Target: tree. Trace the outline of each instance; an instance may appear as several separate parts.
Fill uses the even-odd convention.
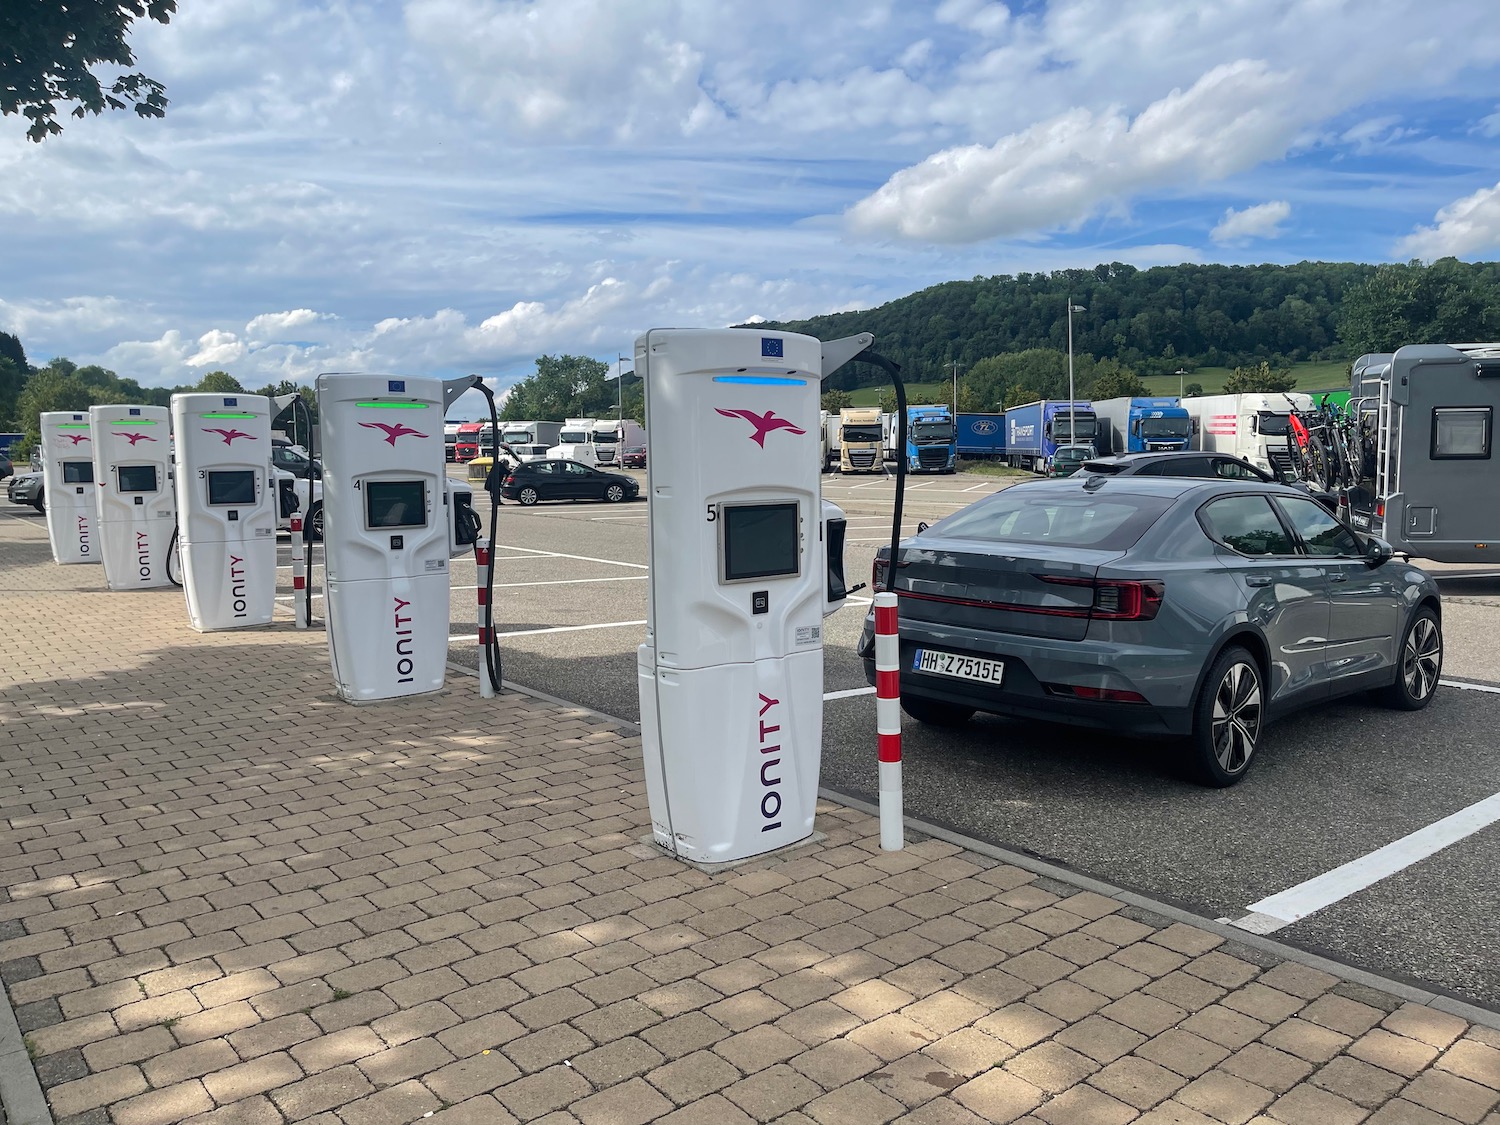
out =
[[[227,372],[220,370],[216,370],[206,374],[196,387],[195,391],[218,394],[229,394],[246,393],[240,382]]]
[[[17,401],[15,421],[25,436],[13,446],[12,458],[25,456],[40,443],[40,413],[50,411],[85,411],[97,401],[91,389],[75,377],[76,366],[66,359],[55,360],[31,375]]]
[[[624,388],[608,378],[609,366],[604,362],[588,357],[562,355],[537,357],[535,373],[515,385],[506,400],[501,416],[505,420],[547,420],[560,421],[568,417],[614,417],[618,395],[623,395]]]
[[[1204,389],[1201,383],[1194,382],[1186,385],[1183,392],[1183,397],[1201,397],[1204,393]]]
[[[1224,393],[1279,393],[1292,391],[1297,381],[1285,370],[1273,372],[1268,362],[1263,360],[1258,365],[1246,367],[1236,367],[1224,384]]]
[[[1497,294],[1494,263],[1468,264],[1447,257],[1425,266],[1421,262],[1382,266],[1362,284],[1350,289],[1343,299],[1338,333],[1351,355],[1393,351],[1404,344],[1491,340],[1500,334],[1500,298]]]
[[[163,117],[168,103],[162,84],[140,73],[121,73],[106,90],[89,68],[102,62],[127,67],[136,61],[125,37],[134,19],[145,17],[166,25],[176,10],[176,0],[5,0],[0,14],[0,115],[22,114],[31,122],[26,135],[35,143],[62,131],[55,119],[59,102],[77,102],[71,113],[77,118],[132,106],[139,117]]]
[[[821,409],[832,414],[837,413],[844,408],[852,405],[852,396],[848,391],[840,389],[830,389],[821,395]]]
[[[1105,400],[1121,397],[1143,397],[1149,394],[1148,388],[1134,373],[1127,371],[1107,371],[1095,380],[1089,393],[1091,398],[1097,400]]]
[[[1028,387],[1018,386],[1009,391],[1004,400],[1004,408],[1009,409],[1016,406],[1036,401],[1042,397]]]
[[[0,355],[0,429],[13,430],[16,424],[18,399],[27,379],[27,372],[21,368],[7,355]]]

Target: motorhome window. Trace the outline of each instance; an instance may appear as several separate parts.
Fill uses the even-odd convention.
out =
[[[136,466],[117,466],[118,484],[120,493],[138,493],[155,492],[159,490],[158,484],[157,467],[153,465],[140,465]]]
[[[879,442],[884,439],[880,425],[870,425],[845,425],[842,429],[842,440],[846,442]]]
[[[791,503],[727,505],[722,510],[723,530],[723,571],[725,582],[798,575],[799,571],[800,541],[799,504]]]
[[[1488,407],[1434,408],[1431,449],[1431,459],[1490,459],[1492,408]]]
[[[1266,411],[1259,411],[1256,417],[1255,431],[1262,435],[1278,436],[1287,434],[1289,427],[1289,414]]]
[[[207,474],[208,502],[210,506],[253,506],[255,502],[255,474],[253,470],[209,470]]]
[[[62,465],[63,475],[63,484],[78,484],[93,483],[93,465],[91,461],[64,461]]]
[[[915,441],[947,442],[953,440],[955,430],[950,422],[917,422],[911,426],[911,435]]]
[[[588,432],[583,430],[565,430],[560,433],[559,438],[560,442],[566,444],[587,444],[590,439]]]
[[[425,499],[425,483],[420,480],[410,481],[365,481],[363,487],[366,499],[368,529],[414,527],[425,527],[427,523]]]
[[[1187,438],[1190,433],[1189,419],[1185,418],[1147,418],[1140,421],[1140,434],[1146,438]]]

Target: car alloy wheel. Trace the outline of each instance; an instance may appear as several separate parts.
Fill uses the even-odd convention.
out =
[[[612,483],[606,489],[604,495],[605,500],[611,503],[617,503],[623,501],[625,494],[623,486],[617,483]]]
[[[1387,704],[1402,710],[1420,710],[1430,702],[1440,679],[1443,655],[1443,645],[1440,625],[1432,610],[1424,608],[1414,616],[1407,628],[1401,648],[1401,661],[1397,679],[1384,693]]]
[[[1239,781],[1248,770],[1255,756],[1264,719],[1264,701],[1260,670],[1253,656],[1243,648],[1235,646],[1225,650],[1212,665],[1195,706],[1190,766],[1196,780],[1211,787],[1227,787]]]
[[[519,490],[517,497],[519,503],[524,506],[532,506],[538,503],[540,497],[537,491],[534,487],[526,486]]]
[[[320,502],[313,505],[309,514],[307,526],[307,538],[313,542],[322,542],[324,537],[324,511],[323,506]]]

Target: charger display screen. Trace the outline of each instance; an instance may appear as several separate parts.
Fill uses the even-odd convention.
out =
[[[799,505],[795,502],[782,503],[725,505],[722,511],[722,547],[724,580],[729,582],[753,579],[794,576],[800,573],[800,526]]]
[[[255,502],[255,474],[253,470],[209,470],[207,474],[208,502],[210,506],[253,506]]]
[[[156,465],[136,465],[132,466],[118,466],[117,471],[120,493],[140,493],[155,492],[159,490],[157,469]]]
[[[366,481],[363,486],[366,502],[368,529],[388,528],[426,527],[427,523],[425,500],[425,484],[422,480],[406,481]]]
[[[62,461],[63,483],[70,484],[84,484],[94,482],[92,461]]]

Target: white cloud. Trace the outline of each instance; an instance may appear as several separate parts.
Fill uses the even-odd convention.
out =
[[[1281,225],[1291,214],[1290,202],[1282,200],[1251,206],[1238,211],[1232,208],[1226,209],[1223,219],[1210,231],[1210,237],[1214,242],[1222,244],[1240,244],[1256,238],[1275,238],[1282,234]]]
[[[1009,23],[1011,13],[1005,4],[983,0],[943,0],[934,16],[941,23],[951,23],[985,36],[997,36]]]
[[[1340,137],[1340,141],[1353,146],[1360,154],[1367,154],[1406,138],[1417,135],[1418,129],[1401,127],[1402,117],[1395,115],[1386,115],[1362,121],[1346,130]]]
[[[1475,131],[1486,137],[1495,137],[1500,136],[1500,108],[1481,119],[1475,127]]]
[[[1213,68],[1186,91],[1176,90],[1147,107],[1133,122],[1117,111],[1099,115],[1077,108],[989,145],[948,149],[894,175],[884,186],[849,209],[849,222],[856,232],[958,244],[1076,225],[1111,203],[1148,188],[1216,181],[1285,152],[1300,127],[1291,112],[1296,84],[1261,61],[1243,60]]]
[[[282,312],[258,314],[245,325],[245,335],[254,345],[287,337],[320,321],[337,319],[330,314],[318,313],[306,307]]]
[[[189,367],[200,367],[229,364],[245,356],[246,346],[231,332],[215,329],[205,333],[199,338],[197,351],[184,361]]]
[[[1483,188],[1440,209],[1435,215],[1436,225],[1418,228],[1395,244],[1394,253],[1398,258],[1419,258],[1429,260],[1450,256],[1465,257],[1493,251],[1500,246],[1500,182],[1493,187]]]

